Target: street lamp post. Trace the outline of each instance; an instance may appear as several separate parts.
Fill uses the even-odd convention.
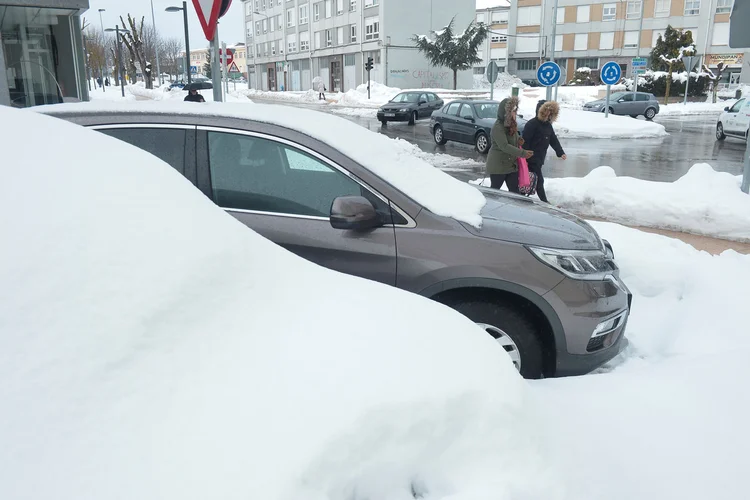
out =
[[[166,12],[183,12],[184,28],[185,41],[186,55],[186,63],[187,84],[191,83],[190,51],[189,38],[189,33],[187,7],[187,1],[182,2],[183,7],[171,7],[165,8]]]
[[[121,89],[122,97],[125,97],[124,88],[124,72],[122,56],[121,52],[121,48],[120,33],[130,33],[126,28],[120,29],[118,24],[113,28],[109,28],[104,31],[109,32],[115,32],[116,34],[117,57],[119,62],[118,67],[118,77],[120,81],[120,85]]]
[[[155,54],[159,85],[161,86],[163,84],[162,79],[160,67],[159,53],[158,40],[158,32],[156,28],[154,11],[153,0],[151,0],[152,22],[153,27],[154,31],[154,46]]]

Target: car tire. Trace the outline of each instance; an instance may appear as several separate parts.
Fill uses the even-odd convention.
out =
[[[382,126],[387,126],[387,120],[383,119],[380,120]]]
[[[636,119],[638,118],[638,115],[631,114],[630,117]]]
[[[472,320],[486,330],[502,347],[511,358],[522,376],[528,379],[537,379],[543,377],[543,350],[538,330],[531,319],[516,308],[506,304],[469,298],[463,299],[459,298],[447,305]]]
[[[644,114],[645,118],[649,121],[652,121],[656,115],[656,110],[651,107],[647,109],[646,110]]]
[[[718,124],[717,122],[716,133],[716,139],[720,141],[722,141],[727,138],[724,132],[723,125],[720,121]]]
[[[436,124],[433,130],[433,137],[436,144],[440,145],[444,145],[448,142],[446,138],[444,136],[444,132],[441,126]]]
[[[410,118],[408,122],[408,125],[415,125],[415,123],[418,118],[418,116],[417,111],[413,111],[410,116]]]
[[[477,151],[481,154],[487,154],[489,150],[491,145],[488,136],[483,132],[479,132],[475,138],[475,147]]]

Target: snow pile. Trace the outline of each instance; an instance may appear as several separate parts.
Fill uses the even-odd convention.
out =
[[[0,132],[14,148],[6,148],[0,202],[17,216],[0,218],[0,230],[10,244],[0,249],[0,281],[8,291],[0,302],[0,402],[0,498],[75,499],[130,498],[153,499],[350,499],[353,492],[366,498],[410,498],[413,491],[438,495],[526,491],[538,496],[558,482],[533,438],[535,413],[525,406],[525,384],[493,340],[465,318],[436,303],[390,287],[332,272],[308,263],[264,239],[221,211],[176,171],[150,155],[104,135],[28,111],[0,108]],[[32,155],[26,154],[29,130],[44,130],[54,142]],[[343,293],[347,303],[330,314],[319,314]],[[35,185],[34,198],[17,187]],[[305,296],[289,307],[292,292]],[[91,154],[80,156],[81,143]]]
[[[81,103],[42,107],[38,112],[53,111],[57,113],[67,113],[99,111],[124,113],[157,112],[177,113],[187,115],[233,117],[280,125],[306,134],[330,145],[366,167],[376,175],[396,187],[429,210],[439,215],[451,217],[478,227],[483,222],[480,212],[486,202],[484,196],[476,189],[441,172],[414,155],[414,145],[402,140],[395,140],[352,124],[349,120],[329,114],[294,107],[256,104],[251,106],[235,106],[219,103],[200,104],[175,102],[149,103],[121,103],[100,102],[96,103]]]
[[[494,89],[509,90],[515,86],[522,89],[527,86],[517,77],[506,72],[498,73],[498,77],[494,85]],[[473,88],[476,90],[490,89],[492,86],[488,80],[485,73],[481,75],[473,75]]]
[[[610,167],[599,167],[583,178],[551,178],[545,182],[550,199],[560,207],[581,215],[604,218],[632,225],[667,229],[738,241],[750,242],[750,197],[740,191],[741,177],[714,171],[709,164],[695,164],[683,178],[671,183],[654,182],[627,177],[618,177]]]
[[[379,107],[386,103],[402,91],[401,89],[384,85],[376,82],[371,82],[370,95],[370,100],[367,96],[367,84],[362,84],[353,89],[334,97],[335,104],[343,106],[370,107]]]
[[[661,105],[660,108],[659,114],[663,116],[675,116],[698,115],[708,115],[717,116],[722,113],[727,104],[723,102],[712,103],[710,102],[688,102],[687,104],[677,103],[666,105]]]
[[[166,99],[170,99],[179,96],[183,97],[187,94],[180,89],[175,89],[175,92],[169,90],[168,86],[165,88],[161,88],[147,89],[143,83],[133,85],[129,85],[125,87],[126,92],[134,96],[136,100],[151,100],[158,101]]]
[[[629,117],[612,115],[605,117],[604,113],[599,113],[567,108],[561,110],[558,120],[553,124],[557,136],[561,138],[590,138],[613,139],[660,137],[668,135],[663,125],[656,123],[633,119]],[[521,99],[520,113],[529,119],[535,115],[537,99]]]

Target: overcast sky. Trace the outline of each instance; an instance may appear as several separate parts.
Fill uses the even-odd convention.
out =
[[[102,16],[105,29],[120,24],[119,15],[127,20],[128,13],[139,19],[146,15],[146,23],[151,24],[151,0],[90,0],[90,9],[82,16],[95,28],[100,28],[98,9],[105,9]],[[181,12],[175,13],[164,12],[168,6],[182,6],[182,0],[153,0],[155,19],[158,30],[166,37],[177,37],[184,39],[183,17]],[[244,20],[243,5],[241,0],[233,0],[229,11],[220,21],[219,32],[221,41],[231,45],[240,42],[244,42]],[[208,42],[204,35],[191,0],[188,0],[190,39],[191,48],[208,48]]]

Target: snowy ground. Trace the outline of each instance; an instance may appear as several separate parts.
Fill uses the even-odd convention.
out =
[[[554,178],[544,179],[549,198],[557,206],[583,216],[597,217],[630,225],[666,229],[737,241],[750,242],[750,197],[740,191],[741,177],[714,171],[709,164],[695,164],[685,176],[672,183],[657,182],[617,176],[611,168],[605,166],[595,169],[583,178]],[[471,183],[489,185],[489,178]]]
[[[675,240],[609,224],[595,223],[598,232],[613,244],[622,278],[635,295],[627,332],[631,347],[598,374],[557,380],[523,381],[491,339],[460,316],[419,297],[312,266],[261,238],[213,205],[174,169],[143,152],[103,135],[24,110],[0,108],[0,132],[7,142],[0,186],[0,205],[16,216],[0,218],[0,231],[10,244],[0,246],[0,340],[0,498],[87,500],[108,498],[181,499],[358,500],[362,499],[497,500],[734,500],[745,498],[750,394],[741,384],[750,377],[746,309],[750,257],[729,251],[715,257]],[[50,138],[49,147],[27,154],[31,130]],[[373,135],[374,144],[353,144],[374,156],[387,145]],[[670,193],[646,190],[639,203],[649,204]],[[699,178],[728,192],[729,180],[706,176]],[[320,315],[343,292],[347,305]],[[623,196],[616,196],[623,212],[634,208]],[[35,185],[34,198],[17,186]],[[420,167],[402,158],[402,170]],[[457,198],[474,201],[461,189]],[[410,152],[388,142],[401,155]]]
[[[170,90],[168,83],[160,88],[146,89],[143,83],[125,86],[125,96],[123,97],[120,87],[107,87],[104,91],[100,88],[90,90],[90,97],[92,101],[110,101],[114,102],[131,101],[182,101],[187,95],[186,91],[177,88]],[[230,84],[230,90],[229,94],[225,96],[225,101],[229,103],[250,103],[251,101],[245,96],[232,91],[232,84]],[[199,91],[207,102],[213,102],[213,89],[209,89]]]
[[[677,116],[700,115],[710,115],[718,117],[723,112],[725,107],[733,105],[734,100],[725,102],[721,101],[716,103],[706,102],[688,102],[687,104],[677,103],[666,105],[660,105],[660,110],[659,114],[662,116]]]

